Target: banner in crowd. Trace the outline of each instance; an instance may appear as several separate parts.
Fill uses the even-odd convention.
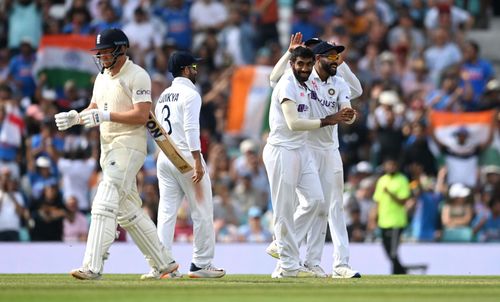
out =
[[[99,72],[93,60],[91,49],[94,47],[95,40],[95,36],[79,35],[64,35],[44,35],[41,40],[37,53],[37,59],[34,67],[34,71],[36,75],[42,72],[47,75],[47,85],[52,88],[57,87],[63,87],[65,82],[70,79],[74,81],[77,87],[86,88],[92,87],[92,77]]]
[[[436,138],[446,145],[454,145],[456,141],[456,133],[459,131],[466,131],[468,134],[468,142],[475,145],[486,141],[491,130],[492,122],[496,111],[490,110],[491,111],[471,112],[461,112],[457,113],[453,112],[431,111],[430,116],[430,121],[433,127]]]
[[[256,139],[260,139],[261,132],[268,127],[268,109],[271,92],[271,88],[269,84],[269,78],[272,68],[267,66],[243,66],[237,68],[234,73],[232,78],[231,95],[228,106],[228,111],[226,131],[231,134]]]
[[[24,129],[24,122],[19,112],[12,111],[10,110],[6,110],[4,120],[0,128],[0,144],[6,144],[13,147],[20,147],[22,142],[22,136]]]

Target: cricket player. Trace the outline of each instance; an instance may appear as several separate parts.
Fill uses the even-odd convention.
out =
[[[213,222],[213,204],[210,178],[206,171],[206,165],[201,153],[199,116],[202,102],[201,97],[196,89],[197,59],[187,52],[174,52],[169,59],[169,71],[174,75],[173,84],[162,93],[156,105],[155,114],[165,130],[169,134],[176,145],[193,167],[194,171],[183,174],[172,164],[164,154],[160,153],[157,162],[157,173],[159,181],[160,197],[158,212],[158,235],[161,241],[169,251],[171,250],[178,209],[184,197],[189,201],[194,228],[194,247],[192,260],[188,275],[192,278],[219,278],[225,276],[225,270],[212,265],[212,261],[214,257],[215,237]],[[172,277],[180,276],[179,272]]]
[[[307,247],[306,260],[303,264],[318,276],[327,277],[320,265],[322,252],[324,247],[328,219],[334,247],[334,266],[332,276],[339,278],[355,278],[360,277],[359,272],[352,270],[348,263],[349,259],[348,238],[343,213],[343,166],[338,148],[337,126],[310,131],[307,140],[316,163],[326,203],[321,204],[315,221],[307,234],[306,243]],[[356,98],[362,94],[362,88],[360,82],[345,63],[339,64],[339,55],[346,47],[339,45],[335,45],[313,38],[304,43],[313,49],[323,53],[316,53],[316,62],[309,83],[313,91],[311,105],[312,117],[321,117],[337,112],[339,108],[350,108],[351,92]],[[283,59],[289,57],[288,51],[272,71],[270,79],[272,85],[277,76],[284,72],[285,68],[278,64],[283,64]],[[297,32],[291,39],[289,50],[294,48],[301,44],[301,35]],[[265,251],[274,257],[280,257],[274,241]],[[341,74],[337,75],[337,69],[343,66]],[[353,119],[345,122],[353,123],[355,119],[355,114]],[[299,193],[299,199],[305,199],[303,195]],[[300,228],[305,227],[299,224],[295,227]],[[300,244],[303,238],[297,238]],[[278,269],[272,274],[277,274]],[[328,58],[332,59],[330,63]]]
[[[92,204],[90,228],[82,267],[71,271],[70,274],[77,279],[87,280],[100,279],[103,268],[103,260],[107,257],[109,248],[115,238],[117,223],[121,225],[131,236],[154,271],[158,272],[158,279],[176,270],[179,266],[173,259],[169,251],[163,247],[158,238],[154,224],[141,208],[142,203],[136,187],[136,176],[146,158],[146,130],[145,125],[151,105],[151,82],[147,72],[134,63],[125,55],[130,41],[120,29],[107,29],[97,35],[94,49],[96,62],[100,69],[95,81],[90,105],[81,114],[74,110],[55,114],[57,128],[62,131],[80,123],[87,127],[100,126],[101,155],[100,162],[103,176]]]
[[[312,223],[320,204],[325,203],[318,174],[306,143],[307,135],[307,130],[313,130],[353,119],[353,110],[344,109],[323,118],[309,119],[310,113],[310,89],[306,83],[311,73],[314,63],[314,54],[310,49],[299,46],[293,50],[290,59],[292,73],[286,73],[278,82],[273,92],[271,101],[269,121],[270,125],[270,133],[263,154],[264,163],[267,171],[271,188],[275,240],[280,258],[278,262],[278,273],[271,276],[276,278],[293,277],[315,277],[315,273],[300,264],[299,252],[297,238],[304,238]],[[296,208],[296,197],[295,189],[305,197]],[[298,220],[293,218],[297,207]],[[302,226],[299,230],[295,228],[295,224]]]

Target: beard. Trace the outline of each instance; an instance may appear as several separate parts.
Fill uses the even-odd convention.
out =
[[[329,76],[335,76],[337,72],[338,63],[327,63],[323,61],[320,63],[321,68],[325,71],[326,71]]]
[[[301,83],[303,83],[307,81],[310,75],[310,72],[301,72],[297,70],[293,69],[292,70],[294,75],[297,80]]]

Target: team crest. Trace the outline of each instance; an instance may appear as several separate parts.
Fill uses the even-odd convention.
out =
[[[329,95],[333,96],[335,94],[335,90],[332,88],[331,87],[328,91]]]

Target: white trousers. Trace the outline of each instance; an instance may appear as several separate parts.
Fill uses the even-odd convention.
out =
[[[158,236],[165,247],[171,252],[178,209],[184,197],[186,198],[190,206],[194,237],[192,263],[199,267],[205,267],[211,264],[214,256],[215,240],[215,233],[213,223],[213,202],[212,197],[211,182],[208,174],[206,173],[198,185],[202,193],[197,197],[194,184],[191,178],[192,172],[181,174],[178,170],[163,153],[160,152],[157,163],[157,174],[159,182],[159,188],[160,198],[158,210]],[[194,160],[190,152],[184,152],[184,155],[192,165]],[[207,172],[205,161],[202,159],[205,170]]]
[[[322,150],[320,149],[310,148],[311,155],[315,162],[318,171],[325,200],[319,207],[318,214],[314,218],[315,220],[312,225],[307,234],[306,243],[307,251],[305,263],[310,266],[320,265],[321,261],[321,257],[325,242],[326,231],[328,222],[330,229],[334,249],[333,258],[333,264],[334,268],[340,266],[349,264],[349,246],[348,237],[343,210],[343,166],[339,150],[335,149]],[[296,222],[296,228],[306,228],[307,225]],[[307,197],[298,192],[299,202]]]
[[[323,195],[317,171],[309,151],[306,146],[300,149],[288,150],[282,147],[266,144],[263,154],[264,163],[267,171],[271,189],[271,194],[273,210],[274,233],[276,238],[276,242],[280,256],[279,265],[286,270],[295,270],[299,268],[300,264],[300,258],[297,238],[305,237],[305,233],[309,230],[314,219],[317,214],[318,205],[323,203]],[[296,189],[306,198],[296,207],[297,200]],[[301,229],[296,229],[295,223],[301,224]]]

